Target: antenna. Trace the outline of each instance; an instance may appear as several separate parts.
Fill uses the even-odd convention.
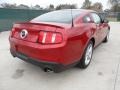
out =
[[[72,5],[71,7],[71,11],[72,23],[72,27],[74,27],[73,15],[72,10]]]

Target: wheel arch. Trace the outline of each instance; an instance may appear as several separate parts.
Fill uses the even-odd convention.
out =
[[[93,42],[93,46],[95,46],[95,38],[93,37],[88,41],[92,41]]]
[[[108,27],[109,31],[111,29],[109,25]]]

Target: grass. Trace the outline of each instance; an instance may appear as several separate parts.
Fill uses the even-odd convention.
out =
[[[117,22],[117,18],[107,18],[108,20],[113,22]]]

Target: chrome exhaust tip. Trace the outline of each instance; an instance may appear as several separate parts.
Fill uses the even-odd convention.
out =
[[[55,72],[50,68],[44,68],[44,72],[52,72],[50,73]]]

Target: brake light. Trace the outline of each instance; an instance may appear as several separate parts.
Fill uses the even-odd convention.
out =
[[[39,37],[38,42],[44,44],[55,44],[63,42],[62,41],[62,34],[61,33],[51,32],[41,31],[39,35]]]
[[[10,36],[13,37],[15,32],[15,28],[12,28]]]

